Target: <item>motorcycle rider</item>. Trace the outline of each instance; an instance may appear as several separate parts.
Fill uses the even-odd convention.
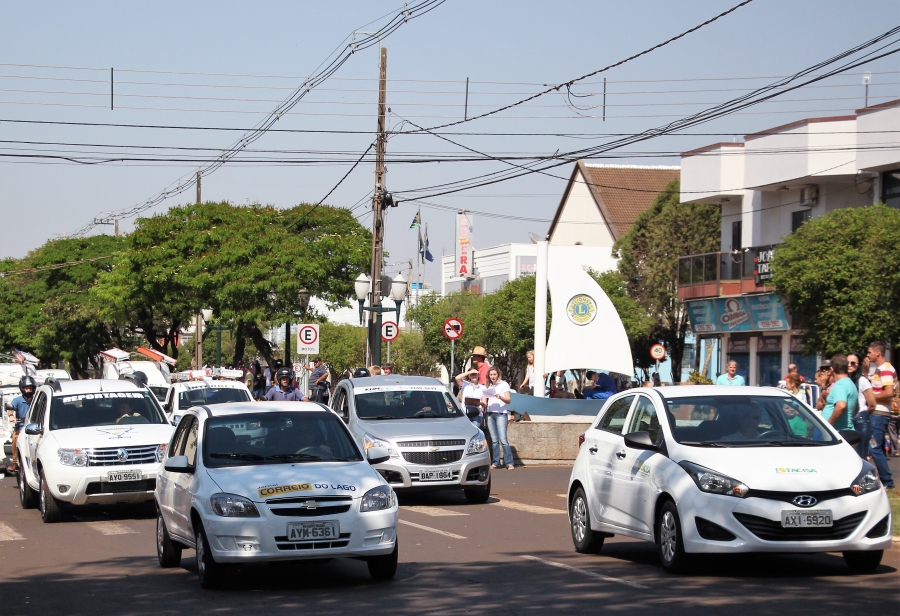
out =
[[[37,387],[35,379],[31,375],[26,375],[20,378],[19,385],[18,384],[21,395],[13,399],[11,403],[10,418],[15,420],[15,425],[12,437],[12,462],[7,470],[11,472],[15,472],[19,471],[18,456],[16,445],[19,434],[24,425],[24,421],[27,415]]]
[[[294,372],[288,367],[281,367],[276,371],[275,378],[275,385],[267,392],[265,399],[271,401],[306,401],[309,399],[297,388],[293,387],[293,383],[295,376]]]

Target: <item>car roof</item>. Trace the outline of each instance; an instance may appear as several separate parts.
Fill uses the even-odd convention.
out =
[[[182,386],[189,389],[216,388],[225,388],[246,389],[246,384],[232,380],[214,380],[212,381],[190,381],[173,383],[174,386]]]
[[[63,396],[103,392],[130,392],[144,390],[128,380],[94,379],[88,379],[86,380],[62,380],[58,381],[59,389],[54,391],[54,395],[59,396]]]
[[[736,386],[716,385],[686,385],[684,386],[670,386],[653,388],[658,394],[667,399],[698,396],[711,397],[745,396],[749,395],[783,397],[790,395],[786,390],[773,387]]]
[[[307,412],[311,411],[332,412],[331,410],[317,403],[309,402],[297,402],[273,401],[261,402],[233,402],[214,405],[192,407],[192,410],[203,408],[207,410],[208,415],[213,417],[252,413],[295,411]]]
[[[437,379],[432,377],[393,375],[379,375],[381,376],[362,377],[346,379],[341,383],[347,383],[351,387],[369,387],[407,385],[428,385],[433,386],[435,385],[446,386]]]

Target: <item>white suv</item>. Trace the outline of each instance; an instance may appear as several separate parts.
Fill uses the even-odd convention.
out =
[[[147,388],[129,380],[101,380],[55,381],[51,379],[37,389],[17,443],[20,470],[17,476],[22,508],[39,506],[43,522],[57,522],[61,516],[61,506],[65,503],[76,505],[93,504],[139,503],[154,500],[157,472],[174,429],[167,420],[154,394]]]

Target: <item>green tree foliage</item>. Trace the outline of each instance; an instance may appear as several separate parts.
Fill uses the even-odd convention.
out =
[[[320,325],[320,355],[325,362],[331,365],[333,371],[332,377],[346,370],[352,370],[365,365],[366,347],[366,328],[352,325],[341,325],[325,322]]]
[[[900,254],[900,212],[881,204],[868,207],[840,209],[807,222],[775,249],[773,268],[775,285],[785,298],[795,323],[803,328],[803,340],[809,352],[831,353],[864,350],[872,340],[898,340],[900,336],[900,321],[897,317],[897,309],[900,304],[900,266],[896,257]]]
[[[435,366],[438,364],[437,357],[427,351],[424,340],[424,336],[419,332],[402,332],[397,339],[391,343],[391,362],[395,374],[425,376],[433,374]]]
[[[122,315],[146,333],[149,344],[160,351],[174,350],[175,335],[200,308],[208,307],[235,331],[234,359],[244,356],[246,340],[250,339],[260,355],[273,362],[272,347],[263,335],[262,323],[286,321],[297,307],[299,292],[303,289],[335,306],[344,305],[353,292],[353,279],[370,265],[370,233],[356,221],[347,209],[301,205],[288,209],[256,205],[243,207],[224,202],[174,207],[165,214],[138,220],[135,232],[129,238],[129,249],[97,292],[113,305],[112,315]]]
[[[424,295],[419,299],[417,304],[408,310],[405,317],[420,327],[426,351],[437,358],[439,363],[450,367],[450,341],[443,336],[443,324],[449,317],[457,318],[463,321],[465,328],[463,335],[455,344],[455,369],[459,370],[475,345],[484,345],[478,322],[468,317],[481,296],[465,291],[461,291],[442,297],[435,293]]]
[[[677,380],[681,373],[681,364],[684,351],[684,338],[689,326],[687,311],[677,296],[678,257],[716,251],[720,245],[721,213],[718,205],[679,203],[680,182],[674,179],[658,196],[651,207],[642,213],[628,231],[614,244],[613,255],[619,259],[618,270],[625,281],[628,293],[654,321],[652,336],[664,343],[671,358],[673,378]]]
[[[0,348],[7,350],[15,347],[34,352],[46,366],[61,361],[68,362],[76,377],[87,378],[91,368],[97,369],[95,358],[99,351],[113,345],[128,346],[133,342],[116,320],[104,320],[101,315],[103,306],[90,292],[100,276],[110,269],[111,259],[102,259],[73,266],[29,272],[27,270],[112,255],[124,248],[125,240],[104,235],[83,238],[53,240],[29,254],[23,259],[8,259],[0,263],[0,270],[11,273],[0,279],[0,299],[4,308],[0,313]]]

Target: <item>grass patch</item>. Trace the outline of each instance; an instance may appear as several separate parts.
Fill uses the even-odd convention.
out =
[[[891,505],[893,526],[893,536],[896,537],[900,536],[900,490],[896,489],[889,489],[887,492]]]

